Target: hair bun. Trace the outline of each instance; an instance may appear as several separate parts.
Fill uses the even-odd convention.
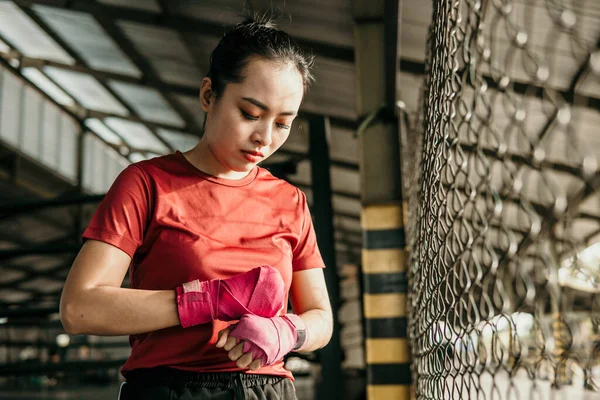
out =
[[[262,14],[255,12],[251,14],[250,13],[246,13],[243,20],[239,25],[253,25],[259,27],[263,27],[272,29],[276,29],[276,23],[272,17],[267,16],[267,13]]]

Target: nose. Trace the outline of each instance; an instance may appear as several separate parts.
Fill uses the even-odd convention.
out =
[[[271,124],[261,124],[261,126],[256,129],[253,134],[252,139],[254,143],[262,147],[266,147],[271,145],[272,141],[272,128]]]

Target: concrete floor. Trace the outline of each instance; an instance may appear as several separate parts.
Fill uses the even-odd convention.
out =
[[[82,400],[104,400],[117,399],[120,384],[116,383],[103,386],[85,386],[65,388],[58,388],[34,390],[28,389],[20,389],[6,390],[0,387],[0,399],[5,400],[69,400],[73,399]],[[296,389],[299,400],[313,400],[313,380],[309,378],[296,378]]]

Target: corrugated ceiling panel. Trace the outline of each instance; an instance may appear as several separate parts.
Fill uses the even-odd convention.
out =
[[[183,152],[191,149],[199,142],[199,137],[192,135],[170,130],[162,129],[158,129],[157,132],[161,137],[164,140],[168,143],[175,149]]]
[[[7,52],[11,49],[10,48],[4,41],[0,40],[0,52]]]
[[[63,114],[61,118],[61,127],[59,139],[58,154],[58,161],[57,170],[65,177],[75,182],[77,175],[77,162],[78,152],[77,148],[80,131],[79,124],[74,120],[68,116]]]
[[[129,163],[127,159],[119,154],[115,151],[111,149],[110,151],[107,151],[105,162],[107,172],[106,173],[106,178],[107,190],[113,184],[115,180],[122,171],[126,168]]]
[[[277,22],[277,26],[295,37],[308,39],[343,46],[353,46],[354,40],[354,26],[351,0],[299,0],[295,1],[283,0],[259,0],[259,5],[262,12],[274,11],[275,16],[281,15]]]
[[[57,103],[69,106],[75,105],[75,101],[67,94],[40,71],[35,68],[23,68],[21,71],[23,75],[45,93],[57,102]]]
[[[360,216],[361,208],[361,203],[359,198],[355,200],[344,197],[333,195],[332,198],[332,204],[335,211],[350,214],[355,214],[356,216]]]
[[[46,165],[55,170],[58,168],[58,162],[59,152],[58,152],[60,132],[61,132],[61,112],[57,106],[49,102],[45,102],[43,113],[45,122],[42,133],[41,161]]]
[[[288,138],[282,147],[284,149],[296,152],[304,153],[308,153],[308,134],[309,136],[308,122],[305,120],[300,118],[296,118],[292,124],[292,128],[290,134]]]
[[[189,51],[191,56],[195,62],[195,66],[200,70],[202,76],[205,76],[209,69],[210,65],[210,55],[213,50],[219,43],[220,37],[211,37],[194,34],[182,33],[179,36],[182,42],[186,47],[187,51]]]
[[[260,12],[273,13],[277,21],[277,26],[296,37],[347,46],[353,46],[353,33],[352,4],[350,0],[329,0],[325,2],[317,0],[263,0],[252,2],[253,8]],[[243,13],[248,7],[245,1],[233,0],[206,0],[202,1],[186,0],[181,0],[176,2],[169,2],[169,10],[175,14],[232,25],[241,21]]]
[[[64,63],[74,64],[74,60],[70,57],[68,53],[55,42],[22,11],[13,2],[2,1],[0,4],[0,34],[20,51],[27,56],[37,58],[48,59]]]
[[[331,135],[329,141],[331,158],[337,160],[342,160],[358,164],[359,160],[359,148],[358,139],[354,137],[354,131],[340,128],[335,126],[331,126],[330,131]]]
[[[201,108],[199,101],[199,97],[195,97],[178,95],[174,95],[175,100],[194,118],[198,126],[202,128],[204,121],[204,113]]]
[[[322,114],[347,118],[352,119],[356,119],[356,102],[355,73],[353,64],[322,58],[316,58],[316,67],[313,72],[316,80],[314,85],[312,85],[304,101],[302,109]]]
[[[132,163],[136,163],[148,159],[148,157],[141,153],[137,152],[136,153],[132,153],[129,155],[129,159]]]
[[[84,144],[83,149],[84,154],[83,163],[83,186],[86,191],[94,193],[105,193],[110,187],[119,173],[128,165],[128,161],[100,139],[89,133],[83,137]]]
[[[134,84],[114,81],[109,81],[109,85],[142,119],[172,125],[176,127],[185,127],[185,122],[170,106],[158,90]]]
[[[21,111],[22,113],[21,101],[23,94],[24,83],[7,70],[0,68],[0,139],[15,147],[18,147],[19,141],[19,132],[21,124]]]
[[[338,190],[346,192],[355,193],[358,197],[360,193],[360,177],[358,171],[353,171],[346,169],[335,167],[330,167],[331,178],[331,182],[332,190]]]
[[[402,8],[402,24],[409,22],[415,25],[429,26],[433,10],[433,2],[424,1],[420,0],[403,0],[401,4]]]
[[[78,101],[84,108],[122,115],[128,115],[128,110],[94,78],[84,73],[69,71],[51,67],[45,67],[44,70],[48,75]]]
[[[27,117],[23,122],[22,133],[22,150],[28,155],[36,159],[39,159],[41,155],[41,137],[43,129],[43,117],[42,113],[43,107],[43,102],[42,95],[34,89],[30,87],[26,87],[25,90],[24,106]]]
[[[416,112],[420,105],[422,88],[423,84],[423,76],[402,72],[398,72],[399,83],[396,90],[396,98],[404,102],[409,112]]]
[[[169,3],[169,9],[172,13],[201,20],[208,20],[230,25],[240,22],[244,3],[239,0],[205,0],[201,2],[193,0],[182,0]]]
[[[83,134],[83,136],[82,169],[82,183],[83,189],[89,192],[93,192],[93,171],[94,163],[93,156],[94,158],[93,145],[93,141],[99,141],[101,140],[88,132]]]
[[[107,126],[119,134],[125,141],[129,145],[134,148],[152,151],[161,154],[170,152],[170,149],[166,146],[146,127],[142,124],[117,118],[107,118],[105,122]]]
[[[429,27],[418,22],[416,23],[409,20],[405,22],[403,19],[402,25],[400,51],[401,58],[406,59],[421,61],[425,60],[425,48],[428,29]]]
[[[159,28],[137,23],[119,21],[118,24],[123,30],[127,36],[134,44],[140,53],[146,57],[150,62],[153,68],[162,79],[168,82],[173,83],[192,85],[198,85],[202,82],[203,75],[196,66],[193,58],[183,42],[180,38],[177,32],[169,29]]]
[[[32,8],[71,48],[77,52],[89,66],[95,69],[115,72],[137,77],[143,75],[112,40],[96,20],[90,14],[36,5]]]
[[[122,139],[115,133],[110,129],[101,121],[94,118],[90,118],[84,122],[87,127],[103,139],[105,142],[117,145],[119,145],[123,143]]]
[[[145,11],[154,12],[159,13],[161,10],[160,6],[157,1],[153,0],[98,0],[98,2],[110,5],[131,8],[139,9]]]

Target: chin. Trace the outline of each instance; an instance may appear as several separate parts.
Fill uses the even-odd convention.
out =
[[[230,166],[230,170],[236,172],[240,173],[245,172],[249,172],[257,165],[255,164],[251,164],[248,163],[248,164],[239,165],[235,166]]]

